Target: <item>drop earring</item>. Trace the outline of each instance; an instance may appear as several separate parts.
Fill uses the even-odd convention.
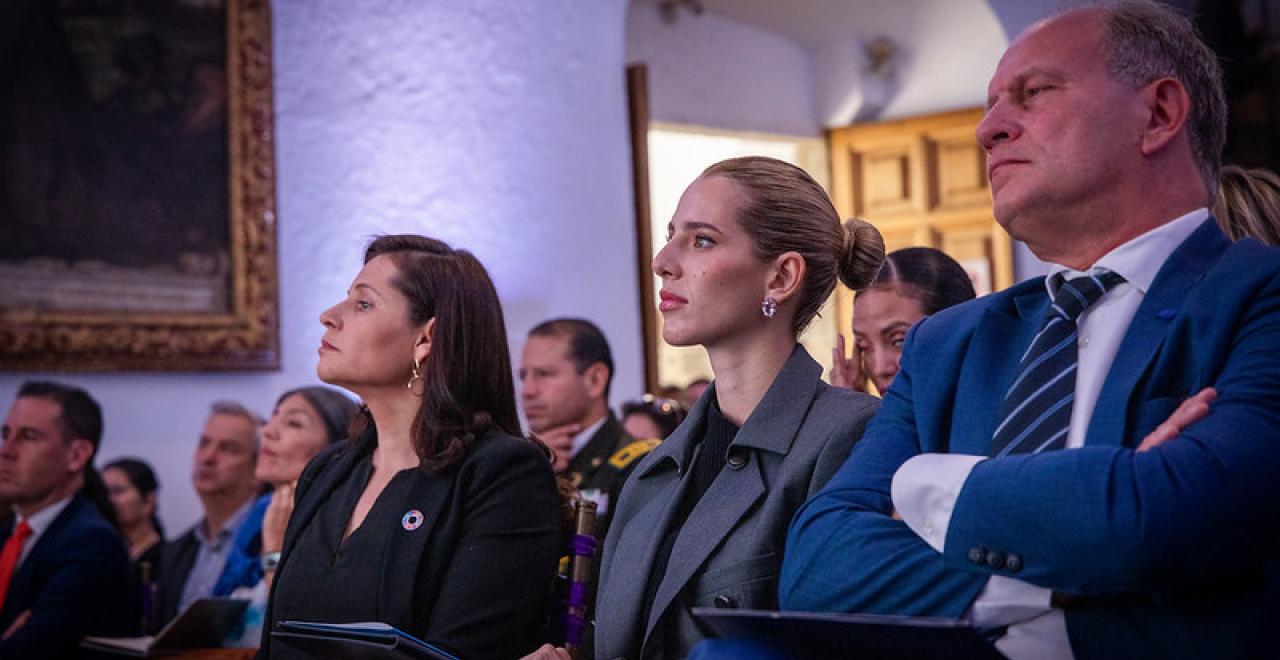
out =
[[[425,382],[422,378],[419,361],[415,358],[413,362],[412,375],[407,384],[407,388],[415,395],[421,397],[425,392]]]
[[[771,297],[765,297],[761,304],[761,314],[767,319],[773,319],[777,311],[777,301]]]

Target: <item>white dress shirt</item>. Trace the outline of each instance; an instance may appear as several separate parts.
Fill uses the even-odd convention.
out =
[[[69,503],[74,494],[44,508],[28,517],[23,518],[20,514],[15,521],[14,529],[25,520],[31,529],[31,534],[26,540],[14,569],[15,573],[29,555],[39,540]]]
[[[1085,434],[1103,384],[1133,316],[1167,258],[1208,218],[1208,210],[1202,207],[1128,241],[1099,259],[1092,268],[1105,268],[1125,277],[1125,282],[1114,287],[1078,318],[1078,363],[1073,407],[1066,442],[1067,449],[1085,446]],[[1063,611],[1049,606],[1051,591],[1013,578],[992,575],[964,616],[982,630],[1008,626],[1007,633],[995,643],[1000,651],[1014,660],[1072,658]],[[894,506],[908,526],[935,549],[942,552],[955,503],[974,465],[989,457],[948,454],[922,454],[906,461],[894,475],[890,491]],[[1067,280],[1088,273],[1053,264],[1045,283],[1050,300],[1057,293],[1054,275],[1061,272]]]
[[[604,424],[608,417],[608,413],[594,423],[581,431],[571,439],[571,458],[576,456],[588,443],[592,437]]]

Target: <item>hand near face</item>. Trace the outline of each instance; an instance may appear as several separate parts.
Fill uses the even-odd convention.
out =
[[[572,423],[548,429],[535,436],[554,451],[553,469],[558,474],[563,474],[567,469],[572,456],[572,441],[574,436],[582,430],[582,426],[576,423]]]
[[[279,552],[282,548],[285,531],[294,506],[294,493],[296,482],[278,485],[273,492],[269,505],[264,514],[262,530],[262,549],[263,553],[274,552]]]
[[[1188,426],[1206,416],[1211,402],[1216,399],[1217,393],[1213,387],[1206,387],[1195,395],[1182,402],[1166,421],[1161,424],[1143,439],[1136,451],[1144,452],[1163,444],[1176,437]]]
[[[861,352],[855,343],[851,348],[851,355],[846,359],[846,348],[843,334],[837,333],[836,342],[832,357],[832,368],[830,373],[831,385],[846,388],[861,392],[866,392],[867,377],[863,369]]]

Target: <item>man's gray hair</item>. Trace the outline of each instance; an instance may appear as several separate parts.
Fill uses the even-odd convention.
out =
[[[1219,187],[1222,153],[1226,138],[1227,111],[1222,68],[1217,55],[1199,36],[1191,22],[1175,9],[1149,0],[1122,0],[1098,5],[1107,12],[1105,39],[1108,71],[1112,78],[1137,88],[1163,78],[1173,78],[1181,83],[1190,97],[1191,109],[1187,130],[1194,157],[1207,191],[1206,205],[1212,207]]]
[[[260,441],[260,433],[265,421],[262,417],[245,406],[236,402],[227,400],[220,400],[214,402],[211,406],[210,416],[215,415],[226,415],[240,417],[251,422],[254,429],[254,444],[256,449]]]

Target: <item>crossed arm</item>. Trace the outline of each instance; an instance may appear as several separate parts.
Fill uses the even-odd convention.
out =
[[[933,616],[961,616],[990,575],[1012,575],[968,560],[968,549],[979,546],[1017,553],[1025,562],[1016,579],[1054,590],[1078,594],[1147,593],[1197,585],[1261,563],[1280,549],[1280,505],[1274,480],[1280,466],[1280,359],[1273,347],[1280,344],[1280,324],[1262,309],[1243,327],[1215,381],[1221,396],[1205,413],[1213,394],[1205,391],[1189,400],[1135,449],[1089,446],[1082,449],[981,460],[965,480],[950,520],[943,553],[938,553],[903,523],[895,519],[889,484],[902,463],[926,450],[912,408],[910,354],[863,441],[827,488],[801,509],[791,527],[781,582],[781,602],[783,609],[853,611]]]

